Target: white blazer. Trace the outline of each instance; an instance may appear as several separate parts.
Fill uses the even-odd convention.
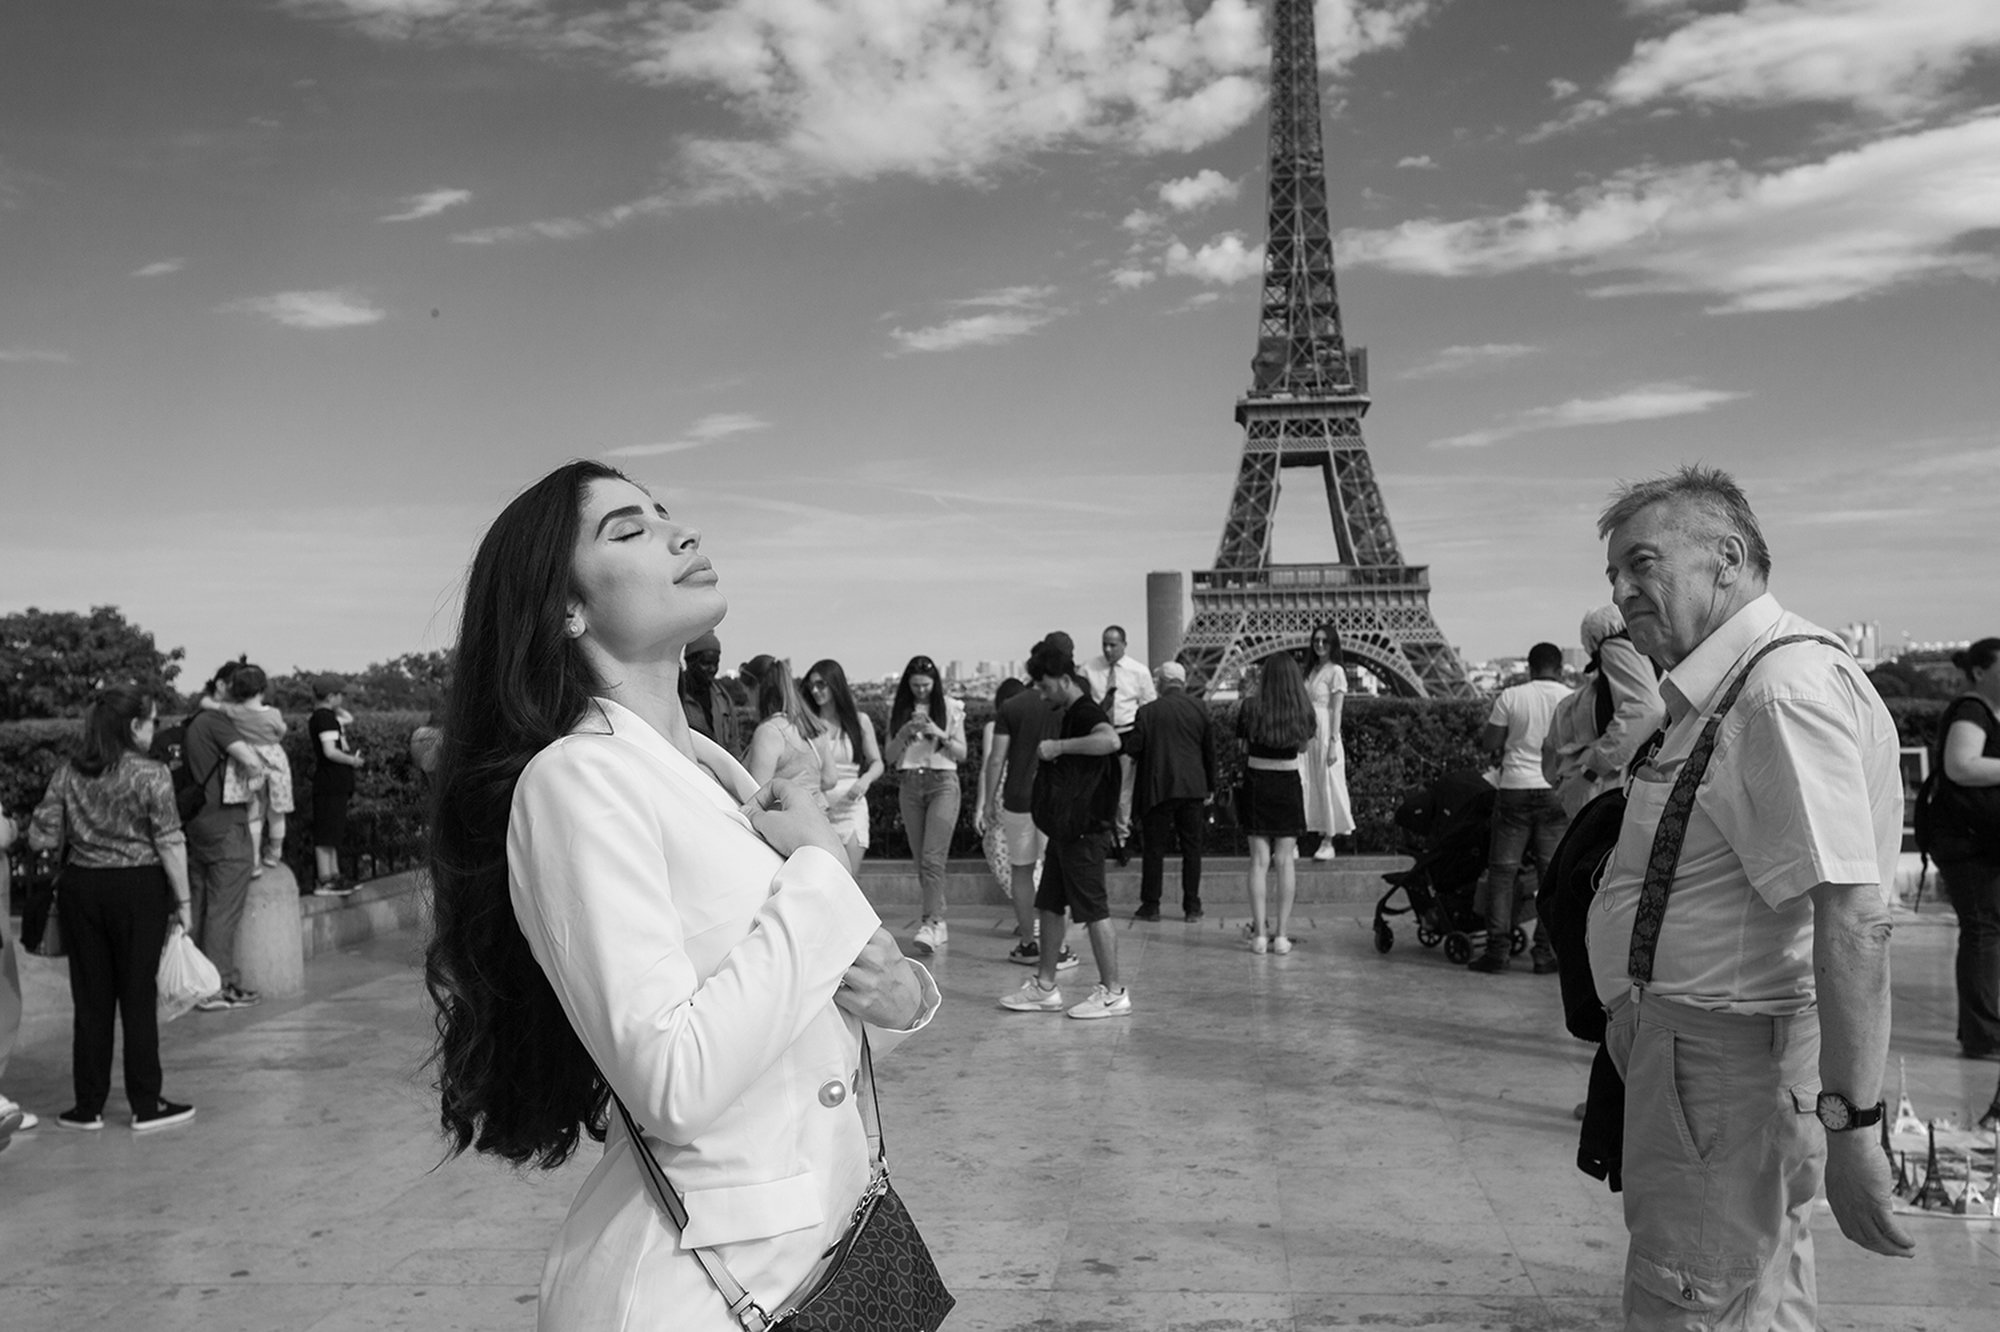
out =
[[[650,1198],[631,1142],[613,1110],[604,1156],[575,1198],[544,1268],[538,1322],[544,1332],[738,1328],[690,1247],[714,1247],[767,1312],[793,1291],[840,1232],[868,1177],[869,1150],[855,1095],[861,1024],[830,1001],[844,973],[880,922],[841,860],[812,847],[781,860],[738,810],[756,786],[734,758],[697,733],[697,765],[629,709],[601,698],[576,730],[533,757],[516,785],[507,832],[511,898],[519,924],[577,1033],[635,1119],[688,1209],[690,1226],[682,1236]],[[923,1010],[911,1031],[927,1023],[939,1000],[927,971]],[[902,1037],[870,1027],[870,1045],[879,1056]]]

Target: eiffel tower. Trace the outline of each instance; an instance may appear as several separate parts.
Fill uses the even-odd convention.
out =
[[[1396,693],[1422,697],[1469,695],[1463,667],[1430,613],[1428,568],[1404,563],[1360,431],[1368,407],[1366,350],[1345,344],[1338,303],[1326,191],[1312,0],[1275,0],[1272,19],[1268,229],[1261,311],[1251,390],[1235,404],[1235,420],[1246,430],[1240,469],[1213,569],[1193,573],[1193,615],[1180,654],[1196,691],[1231,687],[1246,665],[1273,652],[1304,645],[1319,623],[1334,623],[1350,660],[1366,665]],[[1322,472],[1339,559],[1335,564],[1272,565],[1270,557],[1281,472],[1307,466]]]

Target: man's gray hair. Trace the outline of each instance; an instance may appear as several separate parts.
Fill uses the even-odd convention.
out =
[[[1621,484],[1598,519],[1597,532],[1601,540],[1654,504],[1673,504],[1681,516],[1678,526],[1710,538],[1734,532],[1746,543],[1748,564],[1761,578],[1769,579],[1772,558],[1759,523],[1741,487],[1723,470],[1692,463],[1662,476]]]

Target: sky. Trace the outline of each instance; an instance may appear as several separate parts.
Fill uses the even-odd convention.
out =
[[[515,492],[572,456],[613,461],[701,529],[730,601],[723,656],[837,657],[858,677],[897,671],[906,658],[1015,661],[1046,631],[1124,623],[1145,655],[1145,575],[1212,564],[1242,446],[1232,409],[1251,381],[1265,202],[1266,7],[1248,0],[148,0],[63,0],[0,17],[0,611],[116,605],[202,673],[241,651],[271,669],[345,669],[451,643],[464,568],[485,526]],[[1434,616],[1470,661],[1574,642],[1581,613],[1607,599],[1594,520],[1613,484],[1697,460],[1732,470],[1763,518],[1781,601],[1827,626],[1877,620],[1884,644],[2000,633],[1992,544],[2000,468],[2000,6],[1989,0],[1319,0],[1327,172],[1346,336],[1370,352],[1368,445],[1405,558],[1430,568]],[[1278,507],[1277,561],[1335,558],[1317,476],[1292,471]]]

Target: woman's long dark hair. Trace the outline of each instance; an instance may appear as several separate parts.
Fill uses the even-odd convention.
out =
[[[1324,663],[1337,667],[1344,667],[1344,655],[1338,631],[1330,621],[1316,626],[1309,637],[1301,662],[1304,674],[1308,677]],[[1323,657],[1312,648],[1311,638],[1325,635],[1328,642],[1328,651]]]
[[[583,1130],[603,1141],[609,1088],[575,1033],[517,923],[510,900],[506,845],[509,810],[518,778],[533,755],[571,731],[588,710],[595,685],[583,652],[563,630],[574,595],[572,564],[585,492],[592,481],[626,478],[604,464],[580,460],[560,467],[514,499],[487,530],[469,570],[454,668],[444,705],[443,736],[436,776],[429,861],[434,923],[425,958],[426,986],[437,1010],[434,1053],[443,1128],[454,1156],[469,1147],[516,1162],[554,1169],[573,1153]]]
[[[834,716],[821,719],[835,726],[847,736],[853,761],[865,769],[868,765],[860,716],[843,668],[835,659],[821,659],[813,664],[806,673],[807,680],[817,677],[827,685],[828,697]]]
[[[1238,729],[1248,739],[1257,744],[1277,747],[1302,745],[1316,734],[1316,717],[1298,663],[1289,652],[1278,652],[1264,659],[1259,666],[1257,691],[1241,705]]]
[[[828,723],[808,706],[791,674],[788,660],[772,659],[760,672],[757,687],[757,702],[760,721],[779,715],[783,715],[806,740],[815,739],[828,729]]]
[[[92,699],[87,709],[81,746],[70,766],[77,775],[94,779],[115,768],[126,755],[139,752],[131,731],[131,726],[154,712],[156,702],[151,695],[134,685],[118,685],[100,690]]]
[[[934,661],[926,656],[920,654],[911,658],[904,669],[894,696],[889,722],[889,730],[892,736],[909,720],[915,710],[915,703],[910,681],[914,675],[927,675],[934,681],[928,704],[928,711],[934,723],[941,729],[946,729],[946,709],[944,701],[944,680]]]

